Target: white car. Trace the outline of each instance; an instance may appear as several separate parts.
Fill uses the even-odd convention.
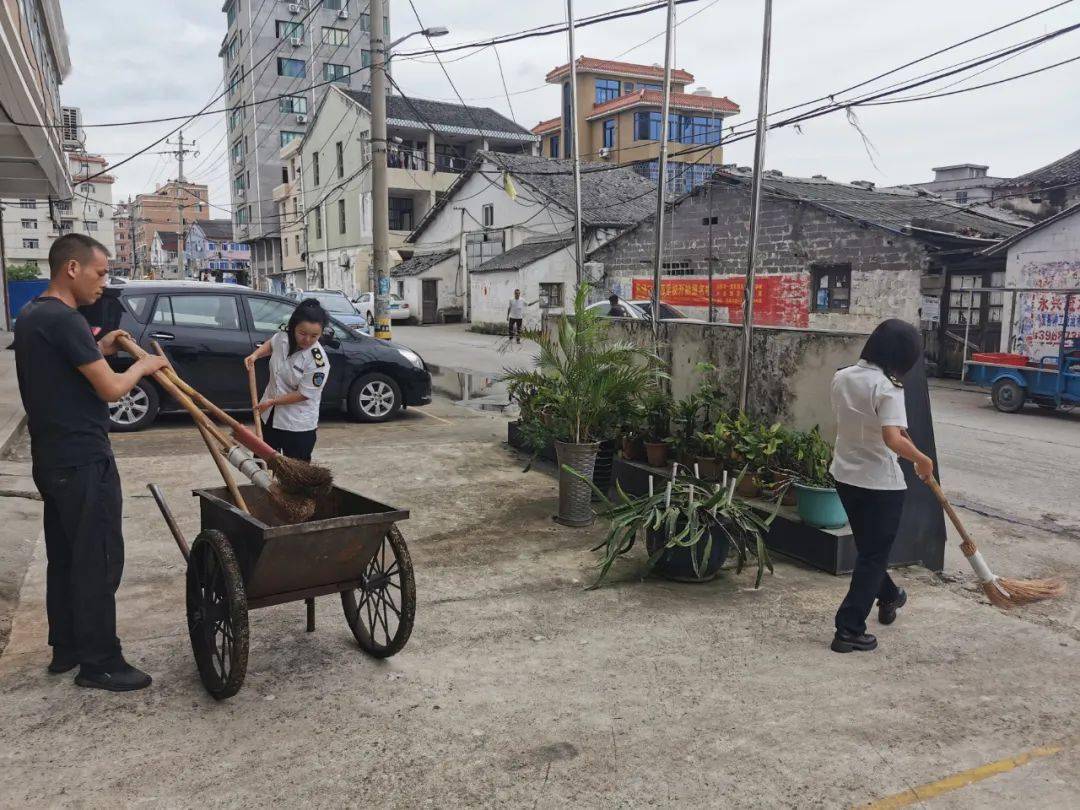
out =
[[[642,310],[633,303],[620,298],[619,303],[626,314],[618,317],[623,317],[635,320],[644,320],[646,317]],[[608,298],[587,306],[588,310],[596,311],[603,316],[608,316],[611,306]]]
[[[354,299],[354,304],[358,312],[363,316],[369,325],[374,325],[374,293],[366,292]],[[409,304],[395,293],[390,293],[390,315],[391,321],[400,321],[409,319],[411,315]]]

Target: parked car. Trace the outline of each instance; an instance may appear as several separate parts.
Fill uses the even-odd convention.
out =
[[[641,309],[631,302],[619,298],[619,302],[627,314],[624,317],[635,320],[645,319],[645,316]],[[603,300],[595,303],[588,306],[587,309],[598,311],[602,316],[607,316],[611,306],[606,298]]]
[[[284,328],[297,302],[288,298],[234,285],[202,282],[129,281],[121,285],[110,285],[98,303],[83,310],[95,331],[124,328],[149,352],[157,340],[179,373],[188,382],[226,410],[250,411],[250,394],[242,359],[276,332]],[[370,337],[346,326],[337,316],[333,315],[321,342],[330,358],[331,372],[325,384],[322,407],[325,412],[338,409],[361,421],[382,422],[394,417],[404,406],[423,406],[431,402],[431,376],[419,355],[399,344]],[[144,379],[125,397],[109,406],[113,431],[136,431],[151,425],[158,414],[183,411],[149,378]],[[259,390],[265,386],[269,375],[266,359],[256,363]],[[124,354],[108,358],[116,370],[126,369],[133,360]]]
[[[296,290],[291,292],[286,296],[297,302],[309,298],[315,298],[329,314],[348,326],[355,329],[364,330],[367,323],[345,293],[339,290],[318,290]]]
[[[409,304],[396,293],[390,293],[390,315],[391,321],[408,320],[411,315]],[[374,326],[374,294],[369,292],[360,295],[354,301],[356,308],[365,319],[366,323],[370,326]]]
[[[660,301],[659,310],[661,320],[692,320],[676,307],[663,301]],[[646,319],[651,319],[652,315],[652,302],[648,299],[642,300],[634,300],[629,302],[640,311]]]

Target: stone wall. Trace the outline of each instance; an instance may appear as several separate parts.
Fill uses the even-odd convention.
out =
[[[869,333],[883,318],[899,317],[918,325],[919,281],[930,263],[924,247],[915,239],[834,215],[814,206],[765,195],[762,204],[759,238],[758,273],[808,273],[813,264],[851,263],[852,275],[850,313],[809,313],[810,328]],[[664,262],[685,261],[696,278],[708,276],[709,219],[718,220],[711,225],[715,276],[744,274],[749,230],[749,193],[743,188],[716,183],[710,194],[703,191],[684,199],[667,219],[664,237]],[[604,264],[605,284],[622,290],[630,279],[649,276],[655,242],[655,225],[649,220],[621,238],[591,254],[590,259]]]

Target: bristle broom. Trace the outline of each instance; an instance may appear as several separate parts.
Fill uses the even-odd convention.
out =
[[[266,463],[284,487],[294,491],[307,491],[312,493],[329,488],[333,482],[333,476],[329,469],[300,460],[287,457],[280,453],[275,455]]]
[[[1065,583],[1058,578],[1027,580],[1017,580],[996,578],[992,581],[980,583],[984,593],[991,603],[1004,609],[1009,609],[1015,607],[1061,596],[1065,590]]]

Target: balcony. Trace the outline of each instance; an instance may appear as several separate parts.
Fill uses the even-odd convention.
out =
[[[408,191],[422,191],[430,194],[447,191],[467,165],[465,159],[457,156],[437,155],[434,163],[428,160],[426,153],[418,150],[396,149],[387,152],[388,182],[390,188]]]
[[[272,198],[275,202],[279,202],[292,196],[293,186],[291,182],[276,185],[272,191]]]

